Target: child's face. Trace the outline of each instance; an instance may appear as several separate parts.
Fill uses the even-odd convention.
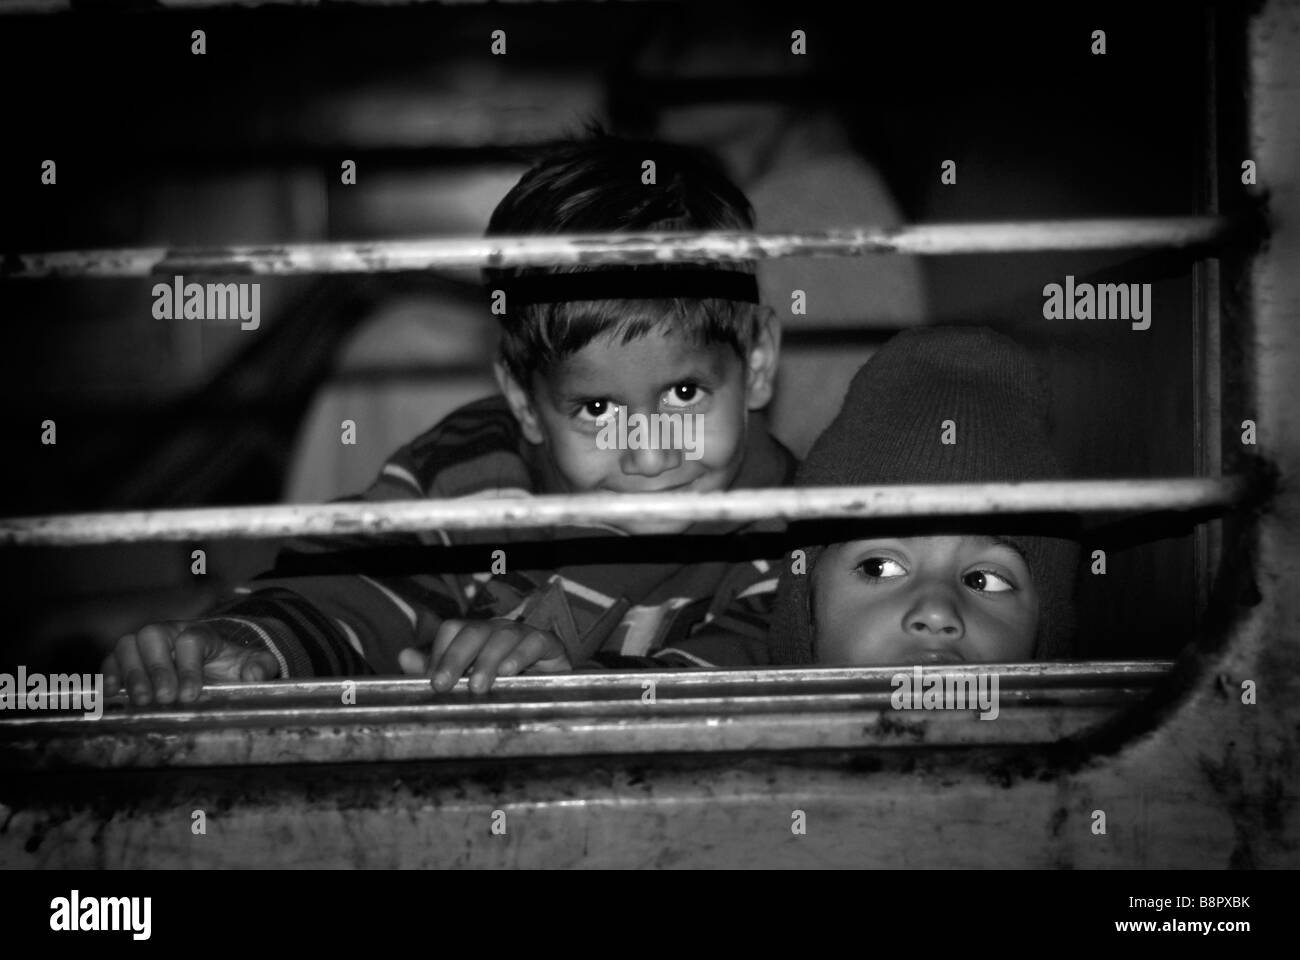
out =
[[[770,397],[771,370],[775,365],[775,347],[769,334],[760,337],[746,364],[728,344],[697,345],[676,333],[652,333],[624,344],[620,335],[600,336],[581,350],[533,376],[532,389],[525,395],[507,375],[501,383],[529,441],[541,444],[569,492],[703,492],[725,490],[732,484],[744,458],[747,411],[765,405]],[[676,414],[692,418],[689,429],[671,438],[678,449],[647,449],[648,444],[631,442],[628,449],[602,449],[597,437],[612,420],[607,436],[617,436],[620,407],[628,421],[626,436],[632,438],[636,415]],[[682,520],[622,524],[631,533],[678,533],[690,524]]]
[[[988,536],[930,536],[911,538],[849,541],[827,547],[812,573],[812,608],[818,663],[826,665],[906,665],[931,663],[1018,661],[1031,659],[1038,622],[1038,597],[1024,557],[1008,543]]]

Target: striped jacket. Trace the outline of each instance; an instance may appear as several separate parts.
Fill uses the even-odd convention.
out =
[[[398,652],[405,647],[429,648],[438,624],[447,618],[514,618],[557,633],[576,667],[751,665],[766,663],[766,637],[782,549],[763,538],[781,532],[782,524],[767,521],[758,524],[696,523],[680,535],[635,538],[599,524],[532,530],[457,531],[296,539],[279,552],[274,568],[240,587],[202,619],[230,640],[264,642],[278,659],[283,678],[399,673]],[[502,396],[466,405],[393,454],[366,492],[337,502],[479,497],[513,497],[561,490],[549,462],[525,439]],[[792,455],[767,432],[764,418],[751,416],[744,460],[732,488],[788,486],[796,464]]]

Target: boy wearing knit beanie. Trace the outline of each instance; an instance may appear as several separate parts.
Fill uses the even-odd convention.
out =
[[[830,535],[824,525],[801,525],[809,546],[788,556],[780,582],[770,641],[774,664],[868,665],[1010,661],[1070,657],[1073,643],[1072,595],[1078,552],[1074,518],[1000,516],[971,519],[865,521],[854,525],[850,540],[841,521]],[[983,327],[940,327],[905,331],[886,343],[855,376],[839,414],[817,441],[796,476],[797,486],[1015,482],[1060,479],[1064,474],[1048,443],[1046,392],[1042,375],[1026,351],[1009,338]]]

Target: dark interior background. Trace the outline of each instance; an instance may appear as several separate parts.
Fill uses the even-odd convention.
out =
[[[1205,12],[1203,5],[1046,4],[957,10],[919,6],[881,16],[872,5],[801,4],[764,10],[752,4],[647,2],[218,8],[178,12],[141,8],[0,17],[0,73],[6,97],[0,194],[0,250],[10,253],[120,246],[188,246],[472,234],[523,168],[523,150],[575,131],[591,116],[616,132],[723,143],[743,188],[764,170],[763,143],[748,117],[833,117],[851,152],[880,174],[903,222],[1193,214],[1204,209]],[[285,500],[305,422],[325,389],[436,381],[483,393],[492,329],[470,273],[262,279],[262,329],[153,320],[151,280],[0,280],[0,423],[5,439],[4,515]],[[1121,253],[936,257],[918,261],[925,307],[911,315],[844,309],[806,321],[787,317],[786,363],[807,368],[850,350],[863,357],[895,330],[918,323],[991,323],[1036,349],[1051,372],[1060,452],[1076,477],[1164,477],[1194,472],[1193,277],[1189,258]],[[272,559],[275,542],[212,542],[205,579],[190,575],[190,544],[2,551],[5,663],[90,669],[108,643],[146,620],[192,615]],[[1079,600],[1085,652],[1092,657],[1170,656],[1188,639],[1198,607],[1192,536],[1167,530],[1148,542],[1110,551],[1106,577],[1082,576]],[[458,305],[423,314],[434,344],[447,317],[481,316],[481,325],[457,322],[454,347],[414,364],[383,355],[341,365],[339,355],[361,322],[395,303]],[[1123,321],[1044,321],[1041,289],[1066,277],[1154,284],[1153,327],[1137,334]],[[808,55],[789,55],[790,31],[807,30]],[[40,184],[41,160],[57,160],[58,186]],[[507,57],[489,54],[490,32],[507,31]],[[339,184],[341,160],[357,161],[357,186]],[[57,421],[57,446],[39,443],[42,420]],[[191,30],[206,30],[207,55],[191,55]],[[956,160],[958,184],[940,184],[940,163]],[[1106,30],[1107,55],[1090,54],[1092,30]]]

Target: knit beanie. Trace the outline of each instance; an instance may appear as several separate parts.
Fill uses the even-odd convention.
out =
[[[931,327],[903,331],[880,348],[854,377],[838,415],[818,439],[796,475],[795,486],[817,486],[1010,482],[1058,479],[1065,475],[1049,444],[1047,392],[1042,374],[1027,351],[1012,340],[985,327]],[[1039,621],[1034,650],[1035,660],[1070,657],[1074,634],[1072,596],[1078,558],[1077,518],[1000,516],[970,523],[960,519],[894,521],[893,537],[994,529],[1022,551],[1039,597]],[[823,532],[805,548],[804,572],[792,573],[794,554],[788,555],[780,579],[769,642],[773,664],[799,664],[816,662],[809,590],[815,564],[834,535]],[[941,443],[946,421],[951,421],[956,443]],[[801,531],[812,538],[815,525],[792,525],[796,543]]]

